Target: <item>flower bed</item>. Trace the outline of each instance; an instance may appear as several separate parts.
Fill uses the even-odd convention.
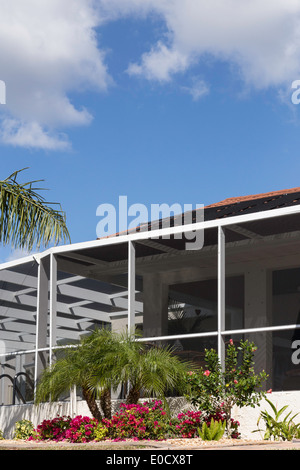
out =
[[[199,430],[204,422],[209,426],[212,416],[206,415],[200,411],[192,411],[188,410],[178,414],[176,418],[171,418],[160,400],[156,400],[139,404],[129,405],[125,404],[121,404],[118,412],[110,419],[104,419],[100,422],[93,418],[85,416],[77,416],[73,419],[69,416],[58,416],[51,420],[45,420],[33,430],[29,439],[32,440],[42,441],[49,440],[58,442],[61,441],[68,441],[72,443],[84,443],[92,441],[101,441],[107,439],[117,441],[129,439],[134,440],[155,440],[159,441],[172,438],[195,438],[199,437]],[[237,430],[239,423],[233,421],[231,429],[234,430],[229,437],[239,437]],[[223,422],[224,418],[221,414],[213,416],[214,420]]]

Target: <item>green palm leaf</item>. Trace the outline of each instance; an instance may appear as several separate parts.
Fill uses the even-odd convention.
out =
[[[70,236],[66,224],[65,215],[60,208],[57,210],[51,207],[54,203],[47,202],[38,192],[41,188],[34,188],[33,185],[39,181],[33,181],[21,184],[17,182],[17,175],[25,169],[14,172],[14,173],[4,180],[0,181],[0,241],[5,245],[9,243],[14,247],[30,250],[35,246],[39,249],[41,245],[46,246],[52,242],[57,245],[62,239],[65,242],[70,240]]]

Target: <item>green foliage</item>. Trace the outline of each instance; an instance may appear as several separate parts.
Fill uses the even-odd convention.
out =
[[[214,440],[218,441],[222,438],[225,432],[226,425],[226,421],[216,421],[212,418],[210,423],[204,422],[203,421],[202,428],[198,428],[198,433],[202,440],[210,440],[208,441]]]
[[[205,351],[205,367],[196,372],[190,371],[186,378],[187,392],[186,397],[193,405],[197,406],[200,410],[213,415],[220,412],[224,413],[227,423],[230,423],[231,411],[234,405],[240,407],[249,406],[253,407],[259,403],[266,392],[262,391],[262,383],[266,380],[267,376],[263,370],[260,374],[254,374],[254,363],[253,358],[256,348],[254,344],[248,341],[240,341],[239,346],[235,346],[231,339],[226,350],[224,370],[222,368],[216,351],[212,349]]]
[[[98,423],[96,428],[94,430],[94,440],[97,442],[104,440],[107,436],[108,435],[108,431],[107,427],[100,422],[101,423]]]
[[[263,418],[265,426],[265,430],[261,429],[256,430],[252,432],[264,432],[264,440],[286,440],[290,441],[294,438],[300,438],[300,423],[296,424],[294,422],[295,417],[300,413],[297,413],[292,416],[290,411],[283,419],[279,419],[288,407],[288,405],[284,406],[278,410],[274,404],[270,400],[266,399],[267,402],[270,406],[273,412],[273,416],[266,411],[262,411],[260,415],[257,423],[258,427],[261,420]]]
[[[24,420],[17,421],[15,424],[15,428],[14,439],[19,440],[17,439],[26,440],[31,437],[35,434],[33,423],[29,420],[23,419]]]
[[[1,431],[0,429],[0,440],[4,440],[3,433],[2,429]]]
[[[52,207],[53,203],[48,203],[44,199],[38,192],[42,188],[34,188],[33,185],[39,181],[28,182],[21,184],[17,182],[17,177],[22,170],[15,172],[4,180],[0,181],[0,241],[4,244],[11,243],[12,246],[31,250],[35,245],[38,249],[42,244],[46,246],[52,241],[56,244],[62,240],[69,241],[70,237],[66,225],[65,215],[61,210],[57,210]]]

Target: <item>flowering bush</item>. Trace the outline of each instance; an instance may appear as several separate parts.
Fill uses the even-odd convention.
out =
[[[237,348],[231,338],[226,351],[224,371],[219,361],[218,354],[214,349],[206,350],[205,355],[205,367],[201,369],[198,373],[190,372],[187,376],[186,384],[188,392],[186,397],[194,405],[207,414],[213,416],[219,413],[226,419],[228,436],[235,435],[238,424],[231,420],[231,410],[234,405],[241,407],[246,406],[250,406],[254,407],[264,397],[266,392],[261,390],[262,382],[266,380],[267,376],[264,371],[258,374],[254,374],[254,366],[253,357],[256,349],[255,345],[247,340],[241,341]]]
[[[133,404],[129,405],[125,404],[120,404],[120,411],[113,416],[111,420],[104,419],[103,422],[106,426],[108,430],[108,434],[110,438],[117,439],[134,438],[132,439],[149,439],[162,440],[169,433],[172,427],[172,423],[169,418],[167,413],[163,408],[161,401],[154,401],[141,404]]]
[[[70,416],[58,416],[51,420],[44,420],[41,424],[37,426],[36,430],[36,434],[35,438],[38,440],[53,440],[58,441],[66,439],[66,431],[69,429],[71,420],[72,420]]]
[[[176,422],[174,423],[176,431],[177,437],[190,438],[197,437],[197,430],[200,426],[203,421],[203,415],[201,411],[187,411],[182,413],[178,414]]]
[[[107,433],[106,428],[93,418],[79,415],[72,419],[70,416],[58,416],[51,420],[44,420],[37,428],[35,432],[35,437],[31,437],[31,439],[44,440],[53,440],[58,441],[67,440],[71,442],[87,442],[93,440],[102,440]]]
[[[70,421],[69,426],[65,433],[65,438],[74,443],[77,442],[87,442],[95,439],[95,431],[98,425],[98,421],[96,419],[87,417],[88,416],[83,416],[79,415]]]

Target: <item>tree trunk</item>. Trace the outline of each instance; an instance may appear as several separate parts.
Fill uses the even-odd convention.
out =
[[[137,387],[133,386],[130,390],[127,396],[126,403],[129,404],[137,404],[140,397],[140,389]]]
[[[86,400],[88,407],[93,417],[100,422],[101,420],[102,422],[102,416],[99,409],[95,399],[94,393],[89,390],[83,387],[82,388],[83,398]]]
[[[104,414],[104,417],[108,419],[111,419],[111,393],[109,389],[105,389],[101,394],[100,399],[101,407]]]

